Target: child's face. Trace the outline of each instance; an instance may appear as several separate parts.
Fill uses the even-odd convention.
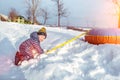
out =
[[[41,42],[45,39],[45,36],[43,35],[38,35],[40,43]]]

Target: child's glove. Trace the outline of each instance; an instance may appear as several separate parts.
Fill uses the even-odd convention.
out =
[[[49,50],[45,49],[44,48],[44,53],[47,54]]]

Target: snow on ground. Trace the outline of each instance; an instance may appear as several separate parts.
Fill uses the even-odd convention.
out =
[[[13,64],[15,53],[18,49],[19,46],[21,42],[28,38],[30,33],[34,31],[38,31],[42,26],[32,25],[27,25],[14,23],[0,22],[0,80],[120,80],[120,68],[120,45],[109,44],[95,45],[90,44],[79,39],[70,43],[59,49],[47,55],[46,54],[42,54],[38,59],[34,59],[29,61],[24,61],[21,66],[18,67]],[[46,50],[50,49],[53,47],[69,39],[82,33],[83,32],[78,32],[64,29],[47,27],[46,26],[48,35],[47,39],[40,45]]]

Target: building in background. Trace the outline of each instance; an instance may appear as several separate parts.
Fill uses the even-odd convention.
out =
[[[0,21],[11,21],[9,19],[6,15],[2,14],[0,14]]]

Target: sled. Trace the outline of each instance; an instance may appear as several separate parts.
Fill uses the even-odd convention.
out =
[[[120,44],[120,36],[98,36],[90,35],[86,35],[85,38],[85,40],[92,44],[107,44],[105,43],[112,44]]]

